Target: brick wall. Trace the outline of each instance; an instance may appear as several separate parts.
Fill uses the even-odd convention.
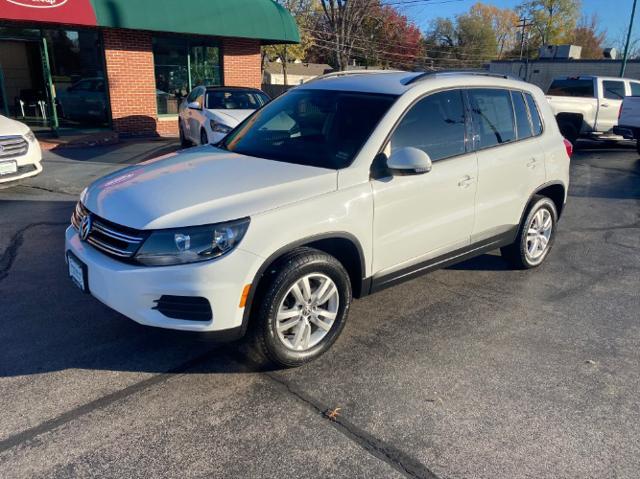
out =
[[[261,55],[260,44],[257,40],[225,38],[223,42],[222,50],[223,56],[223,77],[225,86],[243,86],[256,88],[260,88],[262,82]]]
[[[178,132],[177,118],[158,118],[157,111],[152,36],[151,32],[105,28],[103,32],[106,66],[114,130],[123,135],[146,135],[177,136]],[[226,86],[246,86],[260,88],[262,78],[261,65],[260,44],[257,40],[235,39],[224,39],[222,51],[223,55],[223,78]]]
[[[103,32],[106,66],[113,123],[114,129],[119,133],[133,135],[150,135],[156,133],[157,117],[156,95],[153,54],[152,49],[152,37],[149,32],[105,28]]]

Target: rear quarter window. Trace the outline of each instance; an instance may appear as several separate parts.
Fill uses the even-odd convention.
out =
[[[543,131],[543,125],[540,113],[536,102],[533,97],[530,93],[525,93],[525,97],[529,111],[532,122],[533,130],[535,136],[541,135]]]
[[[594,83],[592,79],[558,79],[553,81],[548,90],[547,94],[551,96],[561,96],[595,98]]]

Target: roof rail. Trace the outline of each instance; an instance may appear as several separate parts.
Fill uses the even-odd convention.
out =
[[[348,76],[362,74],[368,74],[391,73],[398,73],[402,70],[394,70],[390,69],[386,70],[369,70],[366,69],[362,70],[358,70],[338,71],[332,72],[318,76],[304,83],[307,84],[317,80],[321,80],[329,78],[335,78],[344,76]]]
[[[490,77],[508,79],[517,79],[509,75],[497,73],[476,71],[444,70],[439,71],[423,72],[413,77],[404,83],[405,85],[409,85],[426,79],[440,75],[454,75],[452,74],[470,75]]]

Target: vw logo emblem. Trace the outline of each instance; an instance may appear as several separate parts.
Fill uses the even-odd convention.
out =
[[[85,241],[88,237],[91,231],[92,225],[91,219],[90,215],[86,215],[82,220],[80,225],[80,229],[79,233],[81,240]]]

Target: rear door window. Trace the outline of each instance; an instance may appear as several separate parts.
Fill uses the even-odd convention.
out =
[[[543,125],[541,117],[539,111],[538,107],[533,97],[530,93],[525,93],[525,98],[528,106],[533,128],[533,132],[535,136],[542,134],[543,130]]]
[[[631,95],[634,96],[640,96],[640,83],[634,82],[630,82],[631,91]]]
[[[624,99],[625,95],[625,87],[624,82],[620,81],[608,81],[606,80],[602,82],[603,86],[603,97],[607,99],[620,100]]]
[[[592,79],[555,79],[552,83],[548,90],[547,94],[551,96],[560,96],[595,98],[594,83]]]
[[[511,95],[508,90],[496,89],[472,89],[468,91],[471,105],[473,122],[475,130],[478,140],[476,146],[481,149],[487,148],[511,142],[516,139],[514,112],[511,100]]]
[[[452,90],[433,94],[422,99],[415,104],[403,118],[391,137],[390,143],[391,151],[405,147],[413,147],[421,149],[429,155],[432,161],[436,161],[465,153],[465,137],[466,129],[464,101],[460,90]]]
[[[533,136],[532,128],[527,106],[522,93],[515,91],[511,91],[516,121],[517,140],[522,140]]]

